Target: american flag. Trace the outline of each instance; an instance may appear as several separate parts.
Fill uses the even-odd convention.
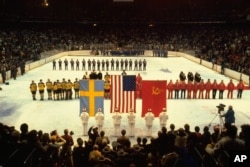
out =
[[[136,110],[136,96],[135,92],[136,88],[136,76],[134,75],[123,75],[125,76],[119,75],[111,75],[111,98],[110,111],[111,113],[115,111],[115,108],[118,108],[120,112],[125,113],[129,111],[130,109],[134,109],[135,112]]]

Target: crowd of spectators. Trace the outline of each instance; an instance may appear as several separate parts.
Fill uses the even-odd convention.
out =
[[[83,26],[77,25],[71,26],[67,25],[47,24],[23,24],[5,25],[0,29],[0,58],[1,66],[5,66],[7,72],[14,63],[18,68],[21,64],[21,62],[34,61],[40,58],[42,53],[51,50],[63,50],[61,51],[86,49],[94,51],[91,53],[105,56],[110,55],[119,55],[124,54],[129,56],[143,54],[143,50],[153,50],[154,55],[164,56],[169,51],[195,51],[195,55],[203,59],[210,61],[214,60],[216,64],[223,64],[227,68],[249,75],[250,64],[249,31],[248,24],[244,25],[224,24],[202,24],[159,25],[152,26],[138,25],[103,25],[91,26],[87,25]]]
[[[122,130],[120,135],[114,141],[110,141],[109,137],[105,135],[105,131],[98,131],[98,129],[92,126],[88,132],[89,138],[84,141],[80,136],[74,141],[73,136],[74,132],[65,128],[63,136],[55,130],[51,132],[44,132],[40,130],[31,130],[27,123],[20,124],[20,131],[14,127],[0,123],[0,128],[0,165],[4,166],[35,167],[83,167],[81,166],[90,167],[140,167],[193,166],[206,166],[211,167],[213,166],[228,165],[230,156],[224,156],[233,153],[230,151],[240,151],[249,150],[249,136],[250,125],[246,124],[241,126],[241,131],[239,132],[236,126],[227,124],[222,128],[216,125],[210,133],[209,126],[204,126],[202,133],[199,126],[195,126],[194,130],[191,130],[189,124],[185,124],[182,128],[177,129],[174,124],[170,124],[170,128],[162,127],[158,132],[158,136],[153,136],[150,138],[137,136],[136,143],[132,143],[130,138],[126,134],[126,130]]]

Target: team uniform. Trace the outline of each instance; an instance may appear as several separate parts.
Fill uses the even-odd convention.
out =
[[[52,100],[52,93],[53,87],[53,83],[48,79],[46,83],[46,87],[48,96],[48,100]]]
[[[212,88],[212,85],[209,78],[205,85],[205,99],[210,99],[210,92]]]
[[[79,98],[79,94],[80,84],[77,78],[75,79],[77,80],[75,80],[73,85],[75,93],[75,99]]]
[[[42,81],[41,79],[39,83],[38,82],[38,87],[40,96],[40,100],[44,100],[44,93],[45,85]]]
[[[68,60],[66,59],[64,60],[65,70],[68,70]]]
[[[216,98],[217,88],[218,90],[218,85],[216,80],[214,80],[214,82],[212,84],[212,98],[215,99]]]
[[[57,81],[57,91],[58,97],[57,95],[57,100],[62,100],[62,84],[58,79]]]
[[[187,99],[191,99],[192,97],[193,83],[192,81],[188,80],[188,82],[186,86],[187,92]]]
[[[142,93],[141,86],[142,78],[140,74],[139,72],[136,78],[136,98],[142,98],[141,91]]]
[[[60,58],[58,62],[59,70],[62,70],[62,62]]]
[[[68,82],[66,84],[66,100],[71,100],[72,98],[72,89],[73,85],[71,81],[69,79]]]
[[[173,83],[171,79],[167,85],[168,93],[168,99],[172,99],[173,97],[174,84]]]
[[[223,80],[218,84],[219,94],[219,99],[223,99],[223,95],[225,88],[226,90],[226,86],[223,81]]]
[[[54,59],[52,62],[53,66],[53,70],[56,70],[56,61]]]
[[[72,58],[70,61],[71,66],[71,70],[74,70],[74,60]]]
[[[36,100],[36,96],[37,86],[35,82],[33,80],[32,83],[30,85],[30,89],[32,96],[33,100]]]
[[[54,82],[53,87],[53,99],[55,100],[59,99],[58,95],[57,86],[57,82]]]
[[[240,99],[242,98],[242,94],[245,86],[244,85],[244,84],[242,80],[240,80],[236,87],[237,87],[237,98]]]
[[[231,79],[227,86],[228,91],[227,98],[231,98],[232,100],[233,96],[233,92],[235,88],[235,86],[233,82],[232,83],[232,79]]]
[[[110,97],[110,90],[111,86],[110,81],[110,76],[107,72],[104,77],[104,97],[105,99],[109,99]]]
[[[62,87],[61,91],[61,95],[62,99],[65,99],[66,97],[66,89],[67,83],[63,77],[63,79],[61,83]]]

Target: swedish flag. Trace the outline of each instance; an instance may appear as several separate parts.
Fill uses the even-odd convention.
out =
[[[104,110],[103,111],[104,103],[104,81],[100,80],[80,80],[80,115],[81,113],[83,108],[87,108],[86,109],[89,113],[89,114],[92,118],[95,114],[98,108],[101,108],[103,112]]]

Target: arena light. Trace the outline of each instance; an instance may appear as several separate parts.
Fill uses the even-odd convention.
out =
[[[42,5],[42,6],[47,7],[49,6],[48,0],[43,0]]]
[[[133,2],[135,0],[113,0],[113,2]]]

